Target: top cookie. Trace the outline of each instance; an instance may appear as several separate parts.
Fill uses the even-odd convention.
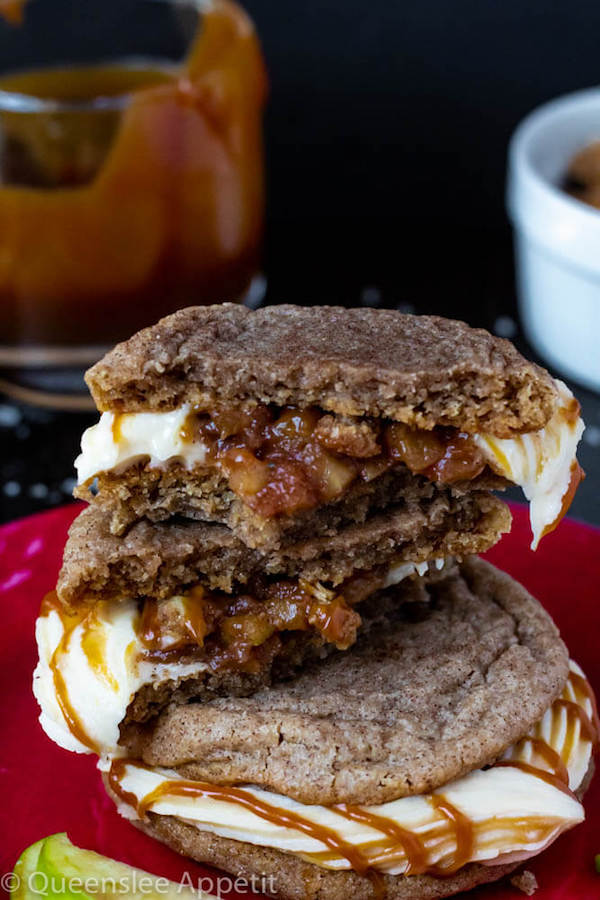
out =
[[[252,311],[236,304],[182,309],[117,346],[87,372],[86,379],[99,410],[119,412],[163,411],[188,403],[202,409],[255,402],[304,407],[312,405],[341,414],[389,418],[423,428],[444,425],[471,432],[486,432],[501,437],[542,428],[551,416],[558,398],[552,381],[546,371],[524,359],[509,342],[460,322],[438,317],[405,315],[393,310],[280,305]]]

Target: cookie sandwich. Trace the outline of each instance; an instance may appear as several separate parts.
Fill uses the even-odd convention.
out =
[[[565,386],[522,357],[509,343],[455,321],[383,311],[279,306],[254,312],[227,304],[180,311],[115,348],[86,374],[101,420],[83,435],[77,494],[91,502],[72,524],[56,590],[44,600],[36,626],[39,661],[33,680],[44,729],[62,748],[97,754],[107,787],[124,815],[180,852],[240,875],[270,875],[280,897],[441,897],[502,876],[584,818],[581,799],[591,772],[597,721],[592,693],[543,608],[514,581],[477,558],[510,528],[510,512],[494,491],[519,483],[530,502],[533,546],[563,517],[582,476],[575,453],[583,428],[577,402]]]

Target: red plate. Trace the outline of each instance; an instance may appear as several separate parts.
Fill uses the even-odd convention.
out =
[[[35,664],[34,623],[42,596],[55,585],[67,529],[79,507],[73,505],[0,527],[0,601],[2,605],[0,636],[0,670],[2,674],[0,846],[0,874],[11,870],[21,850],[41,837],[65,830],[74,843],[177,881],[188,871],[195,884],[202,877],[202,887],[230,899],[256,895],[228,891],[229,879],[217,884],[218,874],[189,862],[142,834],[117,814],[104,792],[92,758],[62,751],[45,736],[37,722],[38,710],[31,692],[31,675]],[[527,511],[515,506],[513,531],[488,555],[490,560],[520,580],[544,603],[558,624],[574,658],[580,663],[597,692],[600,686],[600,531],[568,520],[557,531],[544,539],[536,555],[528,550],[530,538]],[[535,900],[599,900],[600,878],[594,871],[594,855],[600,852],[600,778],[596,779],[586,798],[587,822],[564,836],[530,866],[541,884]],[[509,900],[524,896],[509,886],[502,885],[471,892],[470,900]]]

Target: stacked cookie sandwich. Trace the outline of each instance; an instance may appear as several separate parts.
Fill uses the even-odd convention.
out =
[[[491,491],[519,483],[530,501],[534,546],[564,515],[582,475],[574,453],[583,428],[577,403],[565,386],[522,358],[510,344],[461,323],[384,311],[279,306],[258,311],[226,305],[182,310],[120,345],[89,371],[87,380],[102,417],[83,437],[77,493],[91,501],[72,526],[56,593],[45,599],[36,628],[40,658],[34,681],[44,730],[67,750],[97,752],[110,791],[122,813],[177,850],[240,875],[269,874],[280,897],[441,897],[502,875],[584,817],[579,799],[588,777],[596,725],[592,693],[544,611],[519,585],[473,556],[492,546],[511,523],[507,508]]]

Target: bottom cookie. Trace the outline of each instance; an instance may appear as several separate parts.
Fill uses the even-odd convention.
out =
[[[436,877],[427,874],[405,875],[378,874],[374,880],[351,871],[334,871],[320,867],[293,854],[228,838],[204,831],[173,816],[147,812],[146,818],[132,822],[138,828],[177,852],[198,862],[207,864],[230,874],[233,880],[242,879],[247,887],[284,900],[395,900],[440,900],[500,879],[516,870],[523,862],[523,855],[499,865],[467,864],[448,876]],[[590,760],[587,771],[575,794],[581,801],[594,774],[594,761]],[[109,796],[118,803],[119,799],[111,789],[109,776],[105,774],[103,778]]]
[[[382,875],[374,882],[353,872],[335,872],[321,868],[288,853],[244,843],[207,833],[174,818],[150,813],[146,822],[134,823],[143,831],[183,855],[231,873],[237,877],[266,888],[272,896],[286,900],[377,900],[384,897],[388,900],[439,900],[499,879],[518,868],[519,862],[496,866],[470,864],[448,877],[438,878],[427,875],[401,876]]]

